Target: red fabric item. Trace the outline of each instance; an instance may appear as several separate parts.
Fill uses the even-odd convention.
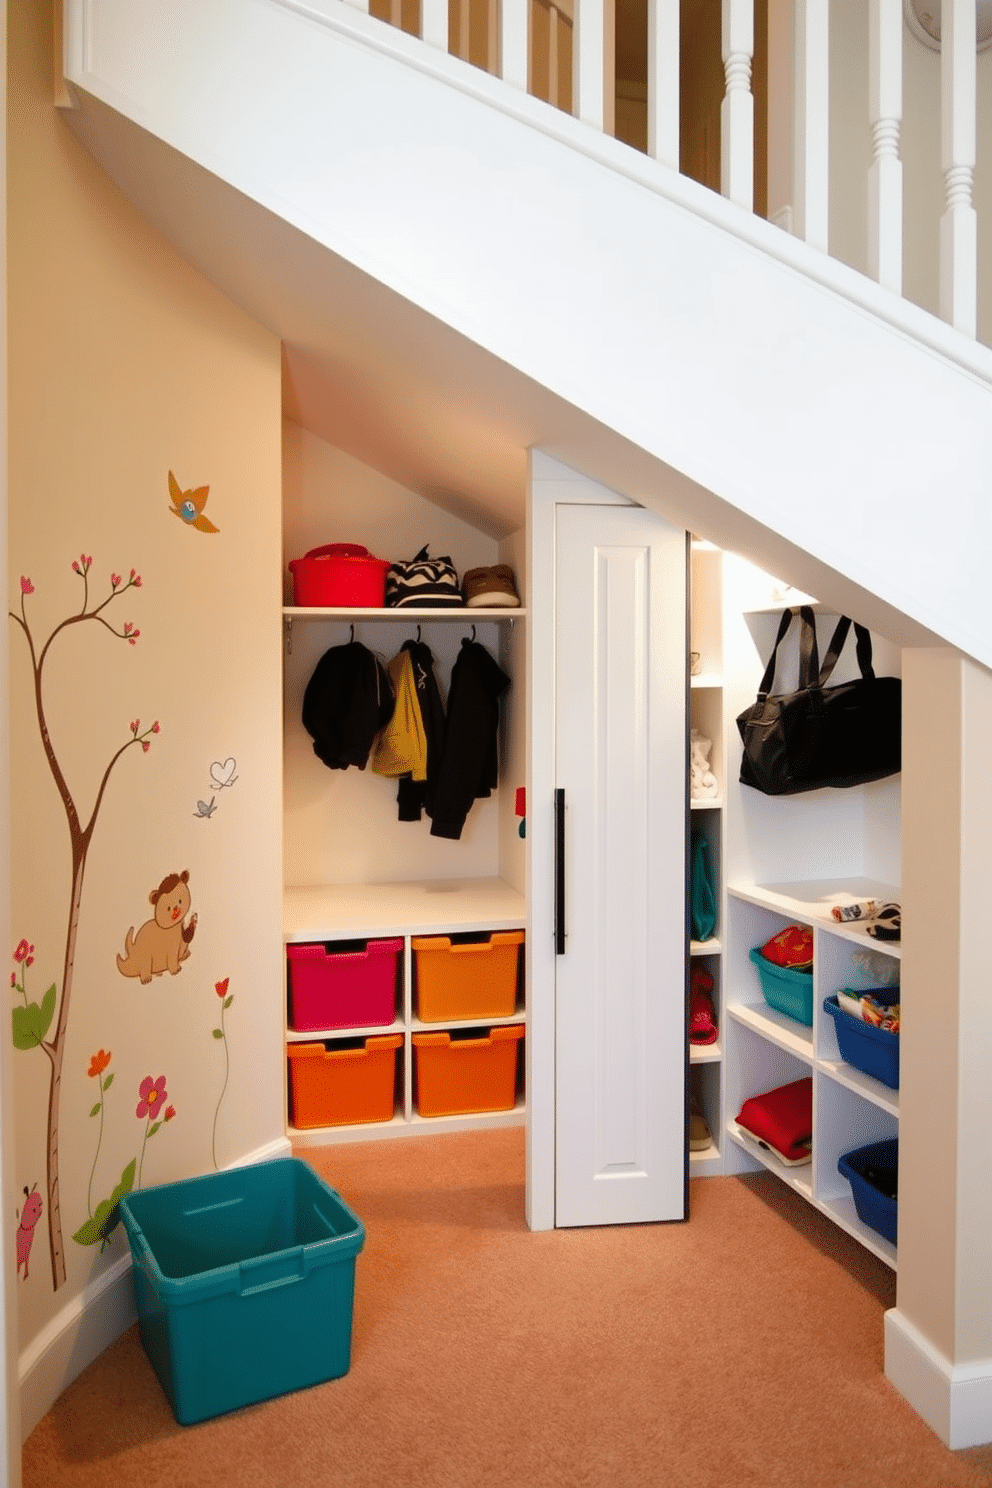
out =
[[[737,1117],[737,1124],[791,1161],[808,1156],[812,1134],[812,1077],[808,1076],[746,1100]]]
[[[813,957],[813,935],[810,928],[795,925],[784,928],[763,945],[760,952],[769,961],[780,966],[796,969],[812,966]]]
[[[689,1027],[689,1039],[692,1044],[707,1045],[716,1041],[718,1034],[714,1005],[711,996],[714,985],[713,977],[703,966],[693,966],[690,978]]]

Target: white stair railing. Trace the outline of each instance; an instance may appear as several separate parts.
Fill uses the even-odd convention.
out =
[[[770,159],[774,151],[777,182],[774,218],[824,254],[830,248],[830,0],[776,0],[768,7],[769,25],[791,30],[791,37],[769,36],[770,75],[775,93],[769,100]],[[595,131],[614,132],[614,0],[474,0],[488,6],[484,66],[518,88],[568,110]],[[940,75],[941,107],[941,165],[945,206],[933,252],[939,263],[939,313],[960,332],[976,337],[978,295],[977,214],[972,195],[976,155],[976,48],[977,0],[943,0]],[[904,0],[868,0],[868,139],[866,272],[885,288],[902,295],[905,210],[902,157]],[[720,191],[745,211],[754,211],[755,103],[752,86],[755,41],[754,0],[720,0],[724,94],[720,111]],[[648,0],[645,137],[648,156],[666,166],[679,170],[681,109],[686,82],[681,68],[680,0]],[[438,47],[469,59],[471,0],[419,0],[421,38]],[[782,119],[790,104],[780,96],[785,47],[791,48],[791,194],[783,200],[782,172],[789,145],[782,138]],[[402,0],[371,0],[375,13],[400,26]]]

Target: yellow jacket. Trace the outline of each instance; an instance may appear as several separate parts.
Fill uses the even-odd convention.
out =
[[[411,657],[408,651],[402,649],[388,664],[388,670],[395,692],[395,707],[391,720],[379,734],[373,744],[369,764],[373,772],[385,777],[394,778],[409,774],[416,781],[426,781],[427,746]]]

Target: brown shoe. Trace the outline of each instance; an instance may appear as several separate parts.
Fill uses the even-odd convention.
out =
[[[467,607],[502,608],[514,608],[520,605],[513,572],[509,565],[500,564],[493,566],[470,569],[462,577],[462,592]]]

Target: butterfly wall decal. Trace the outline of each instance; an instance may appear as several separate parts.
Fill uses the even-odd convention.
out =
[[[209,485],[183,491],[171,470],[167,473],[172,513],[188,524],[203,532],[216,532],[220,530],[202,513],[209,493]]]

